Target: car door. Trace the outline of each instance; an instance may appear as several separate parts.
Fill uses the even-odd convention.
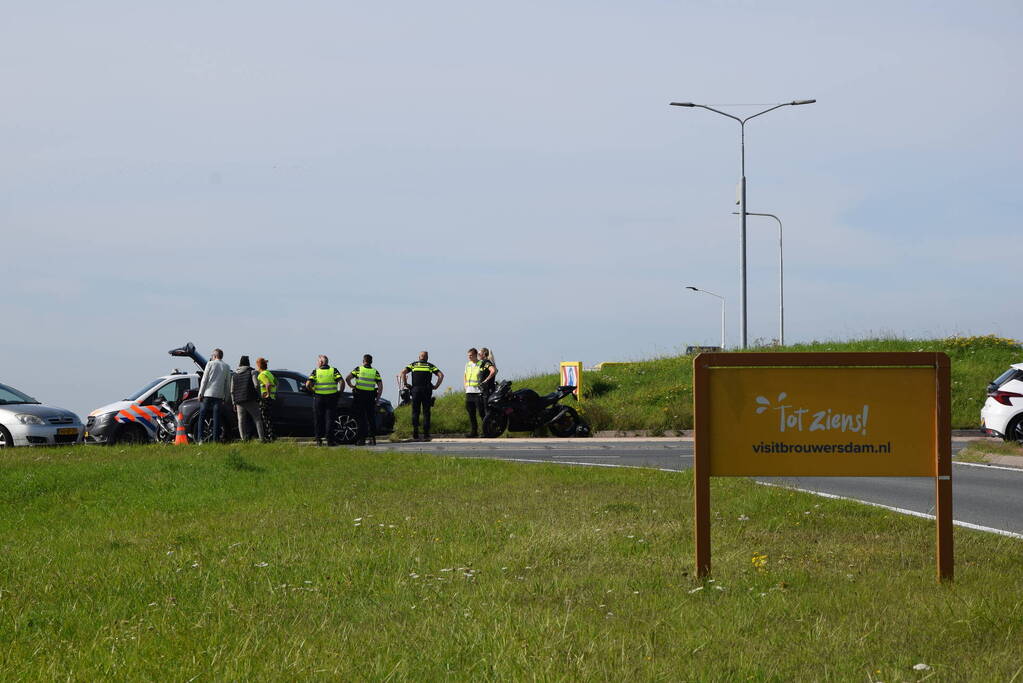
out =
[[[275,433],[284,436],[308,436],[312,434],[310,426],[312,415],[312,396],[300,390],[299,382],[293,376],[275,373],[278,383],[277,400],[274,407],[274,417]]]

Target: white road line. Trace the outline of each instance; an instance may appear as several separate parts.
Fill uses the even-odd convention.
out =
[[[863,500],[813,490],[754,480],[759,485],[798,491],[830,499],[846,500],[884,509],[902,514],[933,520],[935,519],[934,515]],[[582,466],[621,468],[630,469],[648,469],[658,471],[674,473],[680,473],[682,470],[665,468],[652,468],[634,465],[625,465],[609,463],[581,462],[558,460],[547,460],[516,458],[501,458],[506,461],[547,464],[562,464]],[[954,525],[975,530],[987,532],[1023,540],[1023,534],[957,520],[953,520]],[[1005,469],[1017,469],[1015,468],[1001,468]]]
[[[779,488],[807,493],[825,498],[850,501],[884,509],[902,514],[933,520],[936,516],[916,511],[834,494],[769,482],[755,481],[760,485]],[[953,520],[954,525],[975,530],[983,531],[1023,540],[1023,534],[957,520]]]
[[[1019,473],[1023,473],[1023,468],[994,465],[981,463],[959,462],[954,461],[953,465],[967,466],[1007,471],[1011,471]]]

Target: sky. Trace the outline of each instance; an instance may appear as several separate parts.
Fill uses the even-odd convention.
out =
[[[345,372],[371,352],[393,399],[395,374],[424,348],[458,390],[467,347],[492,347],[503,379],[556,370],[559,361],[639,360],[720,342],[720,301],[685,289],[689,284],[725,297],[727,346],[739,345],[739,231],[734,202],[739,173],[739,124],[707,110],[668,106],[671,101],[697,101],[743,117],[780,102],[816,98],[816,104],[778,109],[746,124],[747,210],[777,214],[784,223],[785,342],[889,336],[920,338],[983,334],[1023,338],[1019,301],[1023,158],[1018,118],[1023,6],[1018,2],[634,2],[523,0],[516,2],[176,2],[8,3],[0,28],[0,272],[5,286],[0,319],[0,382],[84,415],[186,362],[165,352],[190,340],[205,353],[219,345],[232,366],[241,354],[268,357],[272,366],[309,372],[322,352]],[[748,218],[748,340],[768,344],[779,335],[778,230],[771,218]]]

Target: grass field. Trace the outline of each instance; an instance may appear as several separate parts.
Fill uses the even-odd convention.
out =
[[[0,457],[0,680],[237,680],[286,679],[384,680],[490,679],[589,680],[1023,680],[1023,542],[956,528],[957,579],[951,586],[934,582],[934,524],[868,507],[760,486],[742,478],[713,481],[714,581],[700,582],[692,577],[691,475],[658,471],[552,466],[286,445],[15,450]]]
[[[692,356],[679,356],[610,366],[601,372],[584,372],[584,402],[570,404],[578,409],[596,430],[646,430],[657,435],[692,429]],[[1017,341],[990,336],[965,338],[958,337],[936,340],[874,339],[849,342],[815,342],[808,344],[750,349],[767,353],[779,351],[802,352],[870,351],[877,352],[940,351],[949,354],[952,364],[952,428],[978,428],[979,412],[985,398],[987,384],[1014,363],[1023,362],[1023,348]],[[433,433],[460,434],[468,431],[469,425],[460,384],[461,372],[452,372],[453,384],[438,400],[433,412]],[[553,391],[560,379],[556,373],[513,380],[515,388],[529,387],[541,393]],[[396,438],[405,438],[411,434],[410,414],[408,406],[397,410]]]

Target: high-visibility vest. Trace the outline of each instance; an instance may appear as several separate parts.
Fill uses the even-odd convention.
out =
[[[313,372],[314,385],[313,389],[314,393],[323,395],[336,393],[339,373],[332,367],[326,368],[318,368]]]
[[[479,370],[480,372],[479,362],[468,361],[465,367],[464,376],[466,388],[478,388],[479,382]]]
[[[377,383],[382,380],[379,373],[376,369],[371,367],[359,366],[352,371],[356,379],[355,389],[362,391],[376,391]]]
[[[264,370],[258,373],[257,379],[261,386],[261,390],[266,392],[270,399],[275,399],[277,394],[277,381],[274,375],[268,370]]]

